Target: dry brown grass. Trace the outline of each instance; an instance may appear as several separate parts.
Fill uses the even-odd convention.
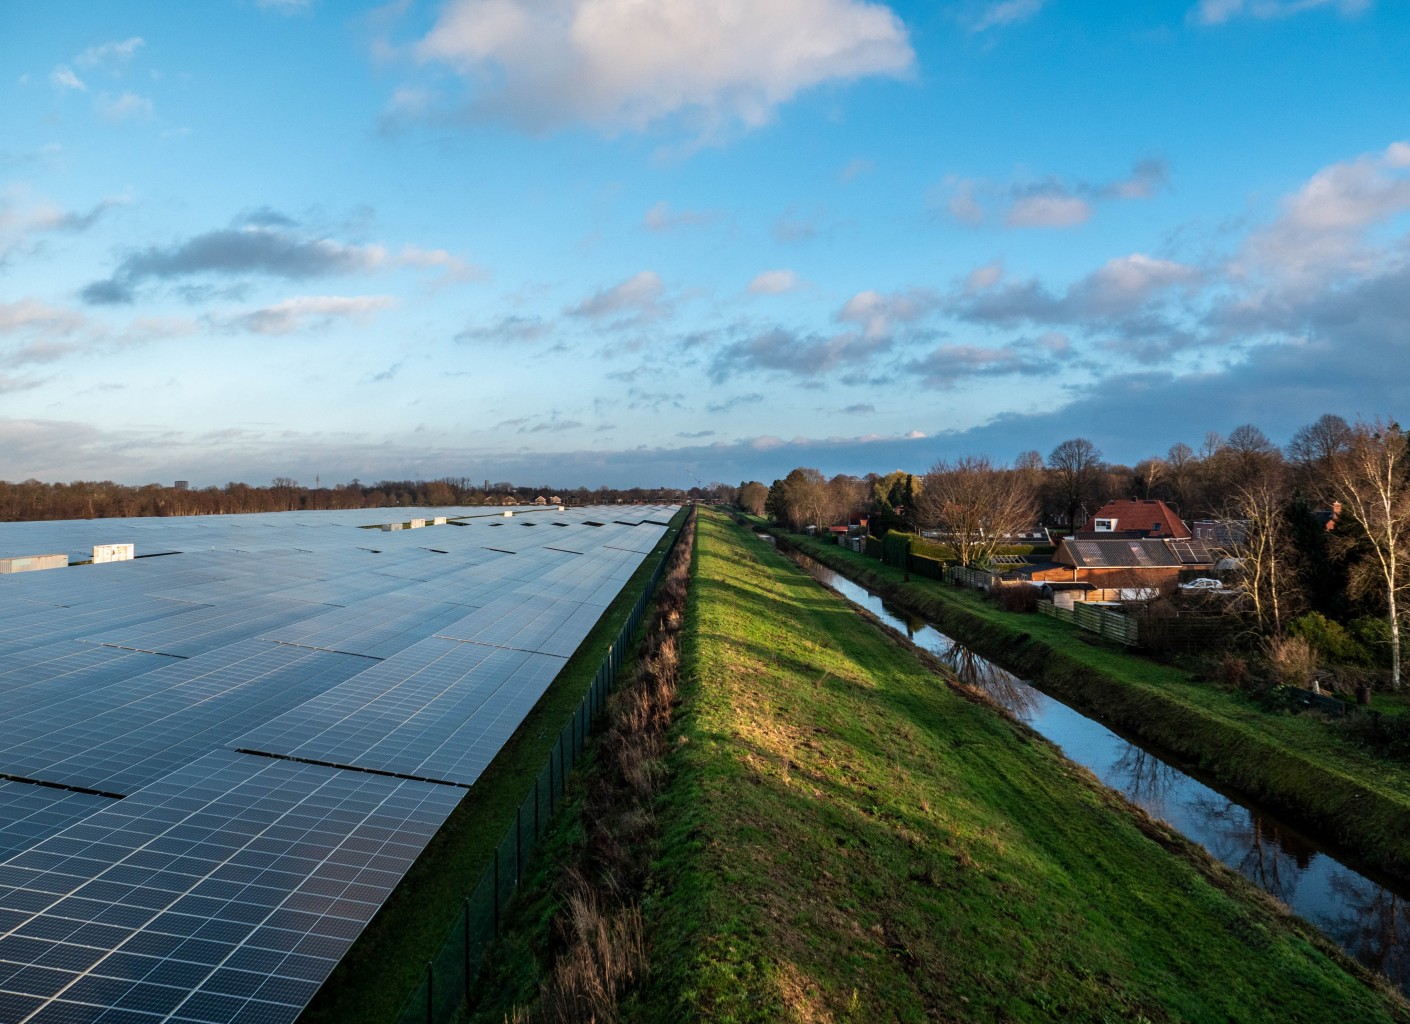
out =
[[[666,782],[667,733],[676,701],[681,655],[676,637],[684,618],[695,524],[691,516],[657,590],[655,609],[634,670],[624,684],[608,698],[606,724],[596,751],[596,771],[588,782],[581,812],[587,836],[559,881],[560,905],[554,923],[554,955],[533,1008],[516,1008],[512,1024],[540,1021],[558,1024],[612,1024],[619,1019],[620,999],[650,971],[644,925],[637,897],[645,886],[659,830],[652,804]]]

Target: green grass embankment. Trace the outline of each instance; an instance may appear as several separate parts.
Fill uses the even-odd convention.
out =
[[[552,684],[459,805],[299,1018],[299,1024],[389,1024],[425,976],[426,963],[434,958],[463,905],[466,894],[475,887],[564,726],[587,691],[607,649],[627,620],[634,604],[689,511],[683,508],[671,521],[671,527],[645,559]]]
[[[1087,640],[1078,629],[1049,617],[1004,612],[975,591],[917,577],[839,547],[780,533],[785,542],[933,623],[955,639],[1083,711],[1184,758],[1215,780],[1288,817],[1299,825],[1348,851],[1354,859],[1410,883],[1410,765],[1373,754],[1315,715],[1269,712],[1247,694],[1223,690],[1210,682],[1192,680],[1188,672]]]
[[[1027,728],[940,684],[922,657],[756,539],[714,514],[702,514],[683,650],[684,673],[670,781],[657,809],[663,832],[655,895],[645,906],[652,973],[627,1010],[625,1021],[1249,1021],[1410,1021],[1406,1003],[1306,924],[1159,823],[1131,807]]]

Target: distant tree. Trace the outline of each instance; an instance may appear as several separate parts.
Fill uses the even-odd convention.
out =
[[[762,515],[765,510],[765,504],[769,494],[769,490],[763,483],[755,481],[741,483],[739,490],[739,504],[743,510],[753,515]]]
[[[1164,481],[1167,473],[1167,466],[1164,460],[1154,457],[1140,461],[1134,468],[1133,477],[1137,490],[1143,498],[1150,499],[1157,486]]]
[[[832,503],[826,479],[818,469],[807,467],[793,469],[785,478],[782,485],[784,516],[792,529],[800,530],[808,526],[820,529],[830,524]]]
[[[1352,428],[1345,448],[1331,463],[1331,493],[1364,533],[1370,550],[1352,584],[1363,589],[1378,588],[1385,600],[1390,629],[1393,689],[1400,689],[1401,669],[1400,623],[1403,612],[1402,596],[1410,589],[1410,477],[1410,452],[1407,448],[1407,436],[1397,423],[1378,419],[1371,423],[1360,421]]]
[[[1325,414],[1312,424],[1299,428],[1293,435],[1286,448],[1285,455],[1297,475],[1299,485],[1309,493],[1316,493],[1324,489],[1333,460],[1344,452],[1351,439],[1352,429],[1342,417],[1332,414]]]
[[[765,511],[772,520],[779,522],[785,522],[787,517],[784,482],[782,479],[776,479],[769,488],[765,503]]]
[[[916,500],[916,515],[921,527],[937,530],[954,548],[961,564],[967,567],[983,567],[990,563],[998,547],[1008,543],[1008,536],[1033,525],[1036,513],[1035,495],[1025,475],[1019,471],[993,466],[987,457],[965,456],[953,462],[939,460],[924,477],[923,486]]]
[[[1048,472],[1047,483],[1054,496],[1056,505],[1065,513],[1067,526],[1074,530],[1079,524],[1079,517],[1085,519],[1087,508],[1096,498],[1102,483],[1103,468],[1101,453],[1089,439],[1073,438],[1060,443],[1049,455],[1047,461]]]
[[[1165,460],[1168,490],[1182,516],[1189,518],[1194,504],[1193,500],[1197,489],[1197,469],[1195,452],[1186,444],[1177,442],[1169,448]]]

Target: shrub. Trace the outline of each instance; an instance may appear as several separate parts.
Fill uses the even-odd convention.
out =
[[[1389,621],[1383,617],[1363,617],[1352,621],[1349,625],[1349,632],[1361,646],[1365,656],[1365,664],[1388,668],[1391,663],[1391,634]]]
[[[1288,626],[1288,635],[1305,639],[1321,657],[1329,661],[1362,664],[1370,660],[1366,648],[1339,623],[1313,611],[1293,620]]]
[[[1233,654],[1225,654],[1217,664],[1214,671],[1214,678],[1221,687],[1227,690],[1238,690],[1244,687],[1248,678],[1248,667],[1246,662],[1243,658]]]
[[[1287,686],[1310,687],[1317,669],[1317,652],[1308,640],[1300,636],[1270,637],[1265,644],[1265,653],[1271,669],[1280,683]]]
[[[989,592],[990,597],[1005,611],[1021,613],[1036,613],[1038,602],[1038,588],[1025,584],[994,586]]]

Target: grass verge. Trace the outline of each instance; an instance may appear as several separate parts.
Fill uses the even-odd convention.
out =
[[[464,1017],[473,1024],[528,1024],[536,1022],[613,1024],[621,1018],[620,1006],[649,972],[641,900],[650,883],[650,869],[659,835],[653,807],[665,779],[666,736],[675,704],[680,664],[678,638],[688,594],[693,527],[687,522],[646,617],[646,625],[606,706],[605,725],[592,742],[569,790],[569,796],[532,858],[501,933],[491,950]]]
[[[957,640],[1080,709],[1183,758],[1220,783],[1289,818],[1295,824],[1347,851],[1353,859],[1410,884],[1410,765],[1369,752],[1318,715],[1268,711],[1248,695],[1192,679],[1187,672],[1087,640],[1079,630],[1049,617],[1005,612],[970,589],[914,577],[907,581],[902,571],[844,549],[785,534],[781,538],[817,560],[931,622]]]
[[[670,782],[656,808],[663,834],[654,894],[643,903],[653,973],[624,1020],[726,1022],[928,1020],[1079,1021],[1410,1021],[1406,1003],[1317,932],[1170,830],[1131,807],[1031,731],[941,685],[919,655],[726,519],[700,515],[692,602],[683,634],[683,676]]]
[[[462,907],[465,894],[474,887],[553,746],[559,732],[591,684],[607,647],[624,625],[634,604],[689,510],[682,508],[672,520],[670,529],[642,563],[549,688],[456,809],[299,1018],[300,1024],[386,1024],[394,1019],[424,976],[425,964],[435,956]]]

